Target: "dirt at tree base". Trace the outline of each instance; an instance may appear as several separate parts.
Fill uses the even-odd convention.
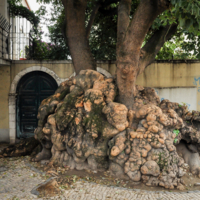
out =
[[[173,103],[167,100],[161,102],[154,89],[136,86],[133,109],[128,110],[126,106],[117,102],[117,87],[113,78],[108,78],[96,71],[90,70],[82,70],[77,76],[62,83],[53,96],[42,101],[39,108],[38,119],[38,126],[35,132],[35,138],[41,142],[43,148],[33,161],[39,161],[45,159],[50,159],[51,163],[68,166],[72,169],[82,170],[87,169],[98,171],[105,170],[109,170],[111,174],[117,178],[124,179],[129,179],[136,183],[140,181],[149,186],[161,186],[167,189],[174,189],[185,190],[185,183],[183,177],[189,167],[191,172],[195,175],[199,176],[200,168],[199,152],[200,148],[200,134],[199,129],[200,113],[196,111],[189,112],[186,106],[182,106],[177,103]]]
[[[47,163],[42,161],[40,164],[40,162],[36,163],[32,163],[32,165],[42,171],[46,172],[46,178],[50,180],[50,177],[54,177],[57,181],[59,185],[60,188],[65,189],[71,189],[76,182],[79,181],[83,181],[95,183],[103,185],[110,186],[125,188],[130,189],[138,189],[148,191],[158,191],[179,192],[181,191],[175,188],[173,189],[174,190],[162,188],[164,187],[154,186],[150,187],[141,182],[134,182],[131,180],[117,178],[114,176],[112,176],[108,170],[104,171],[100,171],[82,170],[71,169],[67,166],[63,167],[54,165],[48,165],[48,161]],[[185,182],[185,189],[180,192],[182,192],[195,191],[200,189],[200,185],[196,183],[200,183],[200,178],[195,175],[191,174],[188,170],[184,176],[183,177],[183,178]]]

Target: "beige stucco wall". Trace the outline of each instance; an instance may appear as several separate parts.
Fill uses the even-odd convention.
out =
[[[8,98],[10,86],[10,66],[0,66],[0,134],[0,141],[7,141],[9,138],[9,134],[8,136],[9,130],[9,111]]]
[[[184,62],[174,61],[172,62],[160,61],[152,64],[151,66],[147,67],[143,74],[140,75],[137,80],[137,84],[147,87],[162,88],[191,88],[191,90],[194,95],[190,95],[193,101],[191,102],[196,102],[195,108],[200,111],[200,61],[188,61]],[[12,94],[12,98],[14,99],[13,92],[11,92],[10,87],[14,82],[15,84],[16,77],[21,78],[25,73],[29,72],[35,68],[38,69],[43,68],[51,70],[54,73],[62,80],[63,80],[71,76],[74,72],[73,66],[71,61],[42,61],[44,62],[36,61],[12,61],[11,65],[7,66],[0,63],[0,93],[1,91],[0,100],[0,142],[2,137],[8,137],[7,135],[9,127],[9,108],[8,101],[10,91]],[[99,61],[96,65],[108,71],[114,76],[116,68],[115,66],[115,62]],[[181,94],[180,97],[182,99],[181,95],[188,95],[186,94]],[[14,121],[10,124],[14,123]]]
[[[68,61],[56,61],[52,62],[44,61],[43,62],[37,61],[13,61],[11,68],[11,80],[13,80],[16,75],[21,71],[27,68],[35,66],[38,66],[47,68],[51,70],[57,74],[59,78],[64,79],[64,78],[68,78],[74,71],[72,63]]]
[[[139,76],[137,80],[137,84],[147,87],[162,88],[162,87],[167,88],[181,87],[185,88],[192,87],[197,87],[197,94],[194,98],[196,98],[197,105],[196,106],[197,110],[200,110],[200,93],[198,90],[200,91],[200,61],[168,61],[170,62],[164,61],[159,61],[152,64],[145,69],[144,73]],[[38,66],[45,67],[51,70],[57,74],[59,78],[64,79],[68,77],[73,74],[74,70],[71,61],[42,61],[44,62],[36,61],[14,61],[11,68],[11,82],[17,74],[24,69],[34,66]],[[102,68],[108,71],[114,76],[116,68],[115,62],[111,61],[110,62],[106,61],[97,61],[97,66]]]
[[[73,65],[71,61],[42,61],[44,62],[36,61],[29,61],[24,60],[22,61],[14,61],[12,62],[11,71],[11,80],[13,80],[16,75],[21,71],[27,68],[35,66],[45,67],[51,70],[57,74],[59,78],[64,79],[65,79],[71,76],[74,72],[74,70]],[[100,67],[108,71],[113,75],[115,74],[116,67],[115,66],[115,62],[111,61],[112,62],[104,61],[98,61],[97,63],[97,67]]]
[[[179,87],[184,88],[189,88],[196,87],[196,94],[195,94],[189,97],[191,98],[195,98],[196,100],[196,109],[200,111],[200,62],[198,61],[189,61],[183,62],[176,61],[172,62],[156,62],[147,67],[143,74],[142,74],[138,77],[137,82],[138,85],[142,85],[146,87],[163,88],[175,88]],[[188,94],[184,94],[182,95],[186,95]]]
[[[137,83],[146,87],[185,87],[194,86],[193,81],[194,83],[194,77],[200,76],[200,62],[191,62],[185,63],[181,62],[174,62],[162,63],[156,62],[147,67],[143,74],[140,75],[137,80]]]

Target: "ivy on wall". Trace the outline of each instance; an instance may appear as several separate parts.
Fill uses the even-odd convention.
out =
[[[31,11],[27,8],[23,6],[20,4],[21,0],[8,0],[9,5],[10,13],[12,17],[19,16],[23,18],[25,18],[32,24],[36,27],[38,26],[40,19],[39,21],[39,17],[38,17]]]

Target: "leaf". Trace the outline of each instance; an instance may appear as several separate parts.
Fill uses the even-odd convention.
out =
[[[173,130],[174,131],[172,132],[176,134],[176,138],[179,134],[181,132],[178,130]]]
[[[180,21],[179,25],[181,26],[181,27],[185,25],[185,18],[181,18]]]
[[[185,23],[185,27],[187,31],[188,30],[192,24],[192,19],[186,19]]]
[[[174,143],[177,143],[178,139],[174,139]]]

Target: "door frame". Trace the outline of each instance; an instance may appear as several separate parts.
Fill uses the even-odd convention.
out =
[[[9,133],[10,143],[13,144],[16,142],[16,107],[17,87],[19,82],[24,75],[30,72],[39,71],[41,71],[49,74],[57,83],[59,87],[60,83],[68,79],[63,79],[59,78],[57,74],[53,71],[45,67],[37,66],[31,66],[33,67],[29,67],[19,72],[15,77],[12,82],[9,95],[8,97],[9,105]]]

